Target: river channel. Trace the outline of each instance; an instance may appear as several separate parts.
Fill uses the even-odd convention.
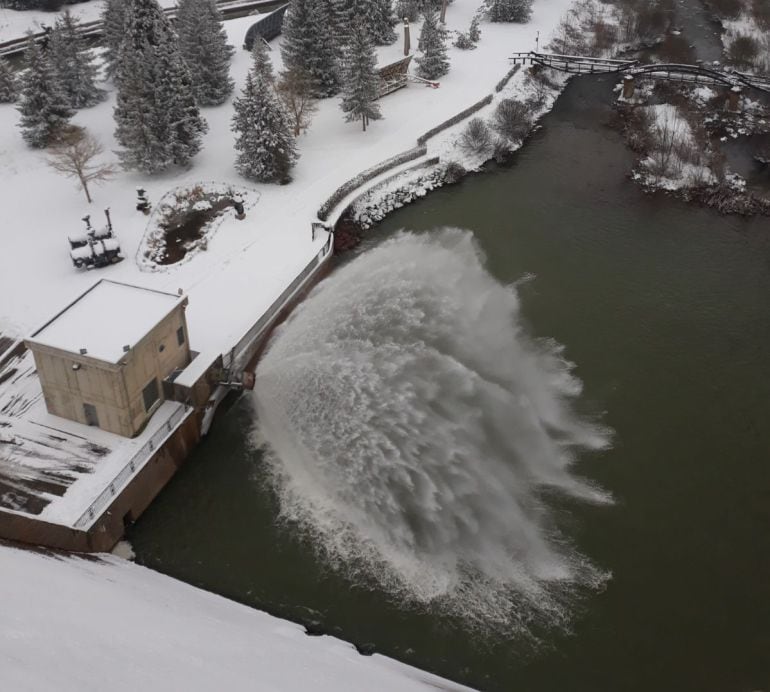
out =
[[[576,406],[614,431],[610,448],[579,457],[576,470],[614,496],[612,505],[568,504],[559,515],[563,533],[594,564],[611,575],[604,585],[575,600],[567,627],[539,627],[534,638],[497,630],[492,634],[472,628],[463,618],[405,604],[366,582],[331,568],[307,541],[278,520],[278,500],[266,477],[266,460],[249,444],[255,409],[247,396],[233,402],[182,470],[129,533],[138,562],[198,586],[342,638],[481,689],[589,692],[617,690],[737,691],[770,689],[770,222],[727,217],[660,195],[646,195],[627,178],[633,159],[611,127],[611,80],[585,77],[572,82],[514,161],[435,192],[392,216],[370,232],[357,253],[365,253],[403,228],[426,234],[446,225],[470,230],[486,256],[488,269],[502,283],[516,285],[528,331],[560,342],[584,387]]]

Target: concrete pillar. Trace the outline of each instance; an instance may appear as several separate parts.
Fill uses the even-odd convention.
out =
[[[741,87],[736,85],[729,90],[728,95],[728,110],[732,112],[738,112],[740,109],[740,98],[742,91]]]
[[[635,83],[633,75],[625,75],[623,79],[623,88],[622,95],[623,99],[629,100],[633,98],[635,91]]]
[[[404,55],[408,56],[410,52],[410,33],[409,20],[406,18],[404,18]]]
[[[440,21],[441,23],[445,23],[445,18],[448,0],[442,0],[442,3],[440,15]]]

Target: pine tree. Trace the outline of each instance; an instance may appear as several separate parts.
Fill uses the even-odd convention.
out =
[[[481,35],[481,31],[479,25],[479,19],[478,15],[474,15],[471,22],[468,33],[468,37],[471,42],[475,45],[480,41]]]
[[[24,139],[31,147],[44,148],[54,140],[73,114],[66,95],[59,85],[56,74],[47,53],[42,52],[30,35],[25,55],[25,69],[21,81],[21,93],[18,107],[21,117],[19,124]]]
[[[116,70],[120,46],[123,39],[127,5],[129,0],[106,0],[101,16],[102,24],[102,33],[105,50],[103,56],[105,61],[107,76],[113,76]]]
[[[369,24],[370,31],[375,44],[380,45],[388,45],[396,41],[397,35],[394,29],[396,22],[392,4],[392,0],[374,0],[374,11]]]
[[[351,33],[350,44],[348,48],[343,66],[343,98],[340,106],[346,114],[346,122],[361,120],[364,132],[369,120],[374,120],[382,118],[377,100],[379,95],[379,80],[376,68],[376,57],[374,47],[367,26],[362,20],[358,20],[355,24]]]
[[[446,49],[446,31],[439,25],[438,14],[431,9],[426,9],[424,13],[424,20],[419,39],[418,46],[423,55],[415,59],[418,65],[417,74],[424,79],[433,80],[446,74],[449,69],[449,62]]]
[[[314,96],[321,98],[333,95],[339,90],[339,81],[337,64],[338,44],[332,34],[331,19],[323,3],[316,0],[292,0],[284,18],[282,31],[283,39],[281,48],[284,65],[287,69],[297,69],[307,74],[312,83]]]
[[[80,35],[78,21],[66,10],[57,20],[51,35],[48,49],[61,87],[67,95],[70,105],[75,109],[94,105],[104,98],[104,92],[96,87],[98,72],[94,59]]]
[[[208,129],[193,95],[192,77],[177,47],[176,38],[165,15],[155,0],[132,0],[127,9],[125,37],[121,44],[116,79],[118,90],[114,112],[116,123],[115,137],[123,148],[119,155],[124,168],[140,170],[148,174],[163,170],[174,164],[182,166],[188,165],[201,148],[201,136]]]
[[[0,103],[11,103],[16,100],[18,93],[18,88],[16,78],[10,66],[6,60],[0,57]]]
[[[339,33],[339,41],[344,47],[352,42],[352,30],[357,22],[363,21],[373,42],[378,45],[386,45],[391,43],[397,38],[393,27],[395,23],[392,4],[391,0],[331,0],[333,4],[334,25]]]
[[[232,130],[236,134],[235,147],[237,154],[235,168],[244,176],[256,181],[286,183],[290,181],[290,171],[298,158],[295,142],[288,117],[272,86],[262,73],[253,69],[249,72],[242,94],[234,100],[235,112],[232,121]]]
[[[268,82],[274,82],[275,79],[271,60],[269,54],[267,45],[261,37],[257,36],[254,41],[252,52],[252,61],[253,69],[263,75]]]
[[[223,104],[232,92],[234,84],[229,75],[230,62],[234,52],[233,47],[227,44],[227,37],[223,26],[221,13],[213,0],[179,0],[176,22],[180,50],[193,78],[193,90],[197,103],[203,107]]]
[[[515,22],[526,23],[529,19],[531,15],[533,0],[487,0],[488,13],[489,19],[493,22]]]

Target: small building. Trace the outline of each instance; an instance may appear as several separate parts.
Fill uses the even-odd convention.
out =
[[[128,437],[138,434],[164,399],[163,381],[189,364],[191,357],[185,313],[187,297],[102,279],[24,341],[33,354],[48,413]]]

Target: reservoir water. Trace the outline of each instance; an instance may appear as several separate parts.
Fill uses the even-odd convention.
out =
[[[196,585],[304,624],[314,633],[329,633],[484,690],[592,691],[736,691],[770,689],[770,233],[769,220],[726,217],[659,195],[644,195],[627,177],[633,159],[610,124],[612,81],[593,78],[574,80],[512,163],[441,190],[394,214],[368,234],[356,257],[378,252],[376,296],[362,278],[317,287],[341,314],[311,306],[285,332],[278,337],[276,359],[263,374],[275,389],[275,408],[266,412],[247,395],[233,401],[187,464],[129,533],[138,562]],[[507,615],[490,627],[490,611],[473,607],[491,592],[462,587],[464,573],[436,570],[435,591],[419,592],[417,577],[453,556],[483,578],[510,585]],[[404,302],[411,279],[403,265],[427,247],[430,259],[419,286],[438,285],[450,301]],[[300,432],[296,456],[284,442],[271,455],[254,448],[256,410],[273,421],[266,437],[275,443],[284,424]],[[446,227],[464,229],[485,256],[485,265],[469,250],[435,260]],[[322,509],[341,492],[359,534],[306,529],[340,517]],[[363,542],[396,565],[397,583],[380,578],[389,561],[359,559]],[[373,433],[386,439],[378,449],[396,449],[375,464],[369,445]],[[540,401],[524,427],[515,401]],[[409,229],[406,256],[392,250],[398,229]],[[397,557],[407,551],[419,568],[410,581]],[[527,585],[540,588],[545,611],[526,601]],[[492,295],[495,310],[473,309],[473,296]],[[524,353],[532,367],[511,373],[505,367]],[[517,445],[535,429],[545,431],[534,447]],[[491,341],[484,338],[494,324],[515,325]],[[401,464],[411,449],[410,462],[392,476],[380,465]],[[544,477],[559,470],[556,493]],[[468,372],[484,374],[483,383],[463,379]],[[380,277],[392,265],[393,286]],[[443,260],[446,276],[430,275]],[[426,319],[402,317],[420,308]],[[457,608],[438,596],[452,592]],[[446,449],[463,449],[459,463]],[[433,397],[426,410],[411,406]]]

